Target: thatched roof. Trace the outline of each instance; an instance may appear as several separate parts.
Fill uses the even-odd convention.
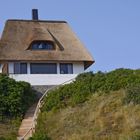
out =
[[[93,59],[86,49],[77,37],[73,32],[67,23],[68,22],[62,21],[43,21],[37,20],[39,21],[29,20],[8,20],[5,25],[5,26],[0,42],[0,61],[47,61],[81,61],[85,62],[85,68],[89,67],[94,61]],[[28,49],[33,40],[49,40],[54,42],[56,46],[56,50],[46,51],[38,50],[34,51]]]

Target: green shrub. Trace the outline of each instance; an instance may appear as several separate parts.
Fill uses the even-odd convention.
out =
[[[140,140],[140,134],[138,132],[134,132],[134,134],[133,134],[129,136],[129,134],[127,137],[127,135],[122,138],[122,140]]]
[[[4,137],[0,137],[0,140],[5,140],[5,138]]]
[[[69,99],[72,93],[72,91],[70,91],[74,88],[71,88],[72,84],[67,85],[63,86],[58,89],[52,91],[48,93],[47,97],[46,97],[44,106],[43,110],[44,109],[48,111],[52,109],[53,108],[58,108],[62,107],[67,106],[68,102]]]
[[[13,79],[12,79],[5,75],[0,75],[0,117],[1,121],[4,117],[7,117],[14,118],[23,116],[25,112],[28,108],[34,101],[35,99],[35,95],[32,90],[30,84],[26,82],[17,82]]]
[[[60,108],[65,107],[69,105],[71,106],[85,102],[89,97],[92,94],[97,93],[95,92],[102,93],[108,93],[111,91],[113,91],[121,89],[126,89],[131,86],[140,85],[140,70],[136,70],[126,69],[120,68],[122,69],[117,69],[113,71],[106,73],[100,72],[100,71],[94,74],[93,72],[84,73],[77,76],[76,81],[70,84],[66,85],[63,86],[55,90],[49,92],[47,98],[46,96],[45,103],[43,109],[47,111],[48,111],[54,108]],[[137,93],[136,97],[138,95]]]
[[[76,82],[63,86],[58,89],[52,91],[48,93],[48,95],[45,100],[45,103],[43,109],[48,111],[52,109],[53,108],[61,108],[65,107],[69,105],[75,105],[79,103],[81,103],[87,100],[87,98],[91,92],[89,87],[88,84],[87,84],[83,82],[78,82],[80,81]]]
[[[93,92],[102,91],[106,92],[113,91],[121,89],[125,89],[126,88],[130,85],[134,85],[140,83],[140,74],[135,73],[135,70],[125,69],[118,69],[113,71],[112,71],[108,73],[97,73],[93,78],[92,85],[94,88]],[[97,85],[99,86],[96,86]]]
[[[140,85],[136,85],[138,86],[133,86],[129,87],[126,91],[125,98],[124,96],[123,102],[127,104],[131,103],[136,104],[140,104]]]
[[[132,140],[140,140],[140,134],[133,136],[129,139]]]
[[[31,140],[52,140],[44,133],[38,133],[34,134],[34,136],[28,139]]]

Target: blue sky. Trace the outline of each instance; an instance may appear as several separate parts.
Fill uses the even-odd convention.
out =
[[[8,19],[31,19],[31,8],[39,8],[39,18],[46,20],[65,20],[69,23],[71,27],[85,45],[94,58],[96,62],[94,65],[89,68],[89,70],[98,71],[98,70],[105,71],[109,71],[118,68],[131,68],[136,69],[140,68],[140,61],[139,63],[140,57],[140,0],[58,0],[21,0],[23,1],[17,0],[0,0],[0,33],[1,35],[4,25],[5,21]]]

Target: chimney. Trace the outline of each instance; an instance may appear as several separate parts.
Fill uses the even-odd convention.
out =
[[[38,9],[32,9],[32,20],[38,20]]]

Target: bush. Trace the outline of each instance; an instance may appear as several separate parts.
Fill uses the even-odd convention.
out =
[[[80,82],[75,82],[61,87],[60,88],[49,92],[47,97],[45,98],[43,110],[47,110],[48,111],[52,109],[52,108],[56,108],[56,109],[65,107],[70,105],[72,106],[83,102],[87,100],[87,98],[91,92],[89,87],[88,84],[87,84]]]
[[[0,137],[0,140],[5,140],[5,138],[4,137]]]
[[[89,97],[90,95],[96,93],[94,92],[103,93],[108,93],[111,91],[113,91],[121,89],[126,89],[131,86],[140,85],[140,70],[122,69],[116,69],[116,70],[106,73],[100,72],[100,71],[94,74],[95,73],[90,72],[81,74],[77,76],[76,81],[70,84],[66,85],[63,86],[55,90],[49,92],[47,98],[46,96],[45,103],[43,109],[47,111],[48,111],[54,108],[60,108],[65,107],[69,105],[71,106],[85,102]],[[126,96],[135,96],[133,95],[129,94]],[[135,99],[135,102],[139,102],[137,101],[136,100],[137,96]],[[138,95],[139,94],[135,95],[138,96]]]
[[[136,85],[138,86],[132,86],[127,89],[126,92],[125,98],[123,100],[124,103],[127,104],[132,103],[136,105],[136,104],[140,104],[140,85]]]
[[[34,134],[34,136],[28,139],[31,140],[52,140],[44,133],[38,133]]]
[[[4,119],[2,118],[7,117],[13,118],[14,116],[14,118],[23,116],[25,112],[28,108],[34,101],[35,99],[35,95],[32,90],[30,84],[26,82],[17,82],[13,79],[12,79],[5,75],[0,75],[0,114],[1,118],[0,119]]]
[[[132,140],[140,140],[140,134],[133,136],[129,139]]]
[[[113,71],[112,71],[108,73],[105,73],[99,72],[96,74],[95,75],[92,80],[92,92],[96,92],[101,91],[106,92],[113,91],[121,89],[125,89],[126,88],[130,85],[134,85],[138,83],[140,83],[140,74],[138,74],[134,71],[136,70],[124,69],[118,69]]]

